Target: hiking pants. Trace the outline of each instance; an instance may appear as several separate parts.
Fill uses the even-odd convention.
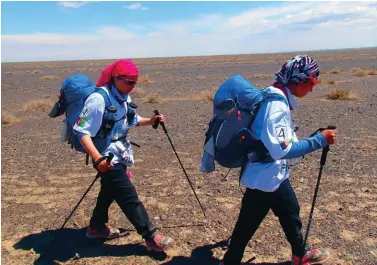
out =
[[[103,229],[108,221],[108,210],[112,202],[115,200],[123,212],[130,221],[137,231],[144,239],[148,239],[152,237],[156,231],[156,229],[150,221],[148,214],[142,203],[139,199],[135,187],[126,175],[126,165],[118,164],[105,173],[101,174],[101,188],[98,196],[97,201],[90,223],[91,228],[96,229]]]
[[[273,192],[265,192],[254,189],[247,189],[242,200],[242,204],[239,216],[232,235],[229,247],[224,257],[224,265],[237,265],[241,263],[246,245],[252,237],[271,208],[276,217],[277,216],[286,236],[292,248],[293,255],[301,256],[305,254],[306,250],[301,232],[302,224],[299,215],[300,208],[294,191],[288,179],[285,179],[281,184],[279,188]]]

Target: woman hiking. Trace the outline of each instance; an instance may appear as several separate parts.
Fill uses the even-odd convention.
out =
[[[305,245],[301,231],[302,223],[299,215],[300,209],[297,198],[289,180],[289,167],[295,159],[334,143],[336,130],[324,130],[308,138],[298,140],[294,131],[290,111],[296,108],[296,102],[293,96],[300,98],[311,92],[318,81],[319,69],[317,62],[312,57],[299,55],[287,61],[275,75],[275,82],[264,91],[268,93],[275,93],[283,96],[284,100],[266,101],[261,105],[251,129],[252,134],[255,139],[261,141],[266,149],[268,155],[265,161],[248,161],[241,170],[241,184],[247,187],[243,198],[239,216],[231,237],[228,249],[220,265],[240,265],[246,245],[252,237],[271,208],[278,219],[292,250],[292,265],[301,265],[319,264],[326,261],[329,257],[329,252],[325,249],[311,249]]]
[[[91,139],[100,131],[105,111],[105,101],[103,96],[97,92],[92,93],[87,99],[79,118],[73,128],[75,136],[79,138],[82,145],[91,158],[97,171],[101,174],[101,187],[86,235],[89,238],[114,238],[120,235],[119,229],[111,228],[105,224],[108,222],[108,210],[114,199],[125,215],[136,229],[137,233],[141,235],[145,241],[147,249],[151,251],[164,251],[174,242],[171,238],[158,233],[149,218],[147,212],[139,198],[135,188],[127,174],[127,168],[133,164],[133,157],[131,145],[127,138],[128,130],[132,127],[153,125],[158,122],[164,122],[164,115],[156,115],[151,118],[144,118],[135,113],[132,120],[128,120],[128,114],[132,106],[129,94],[134,88],[137,83],[139,73],[136,65],[130,59],[121,59],[110,65],[103,70],[96,85],[107,93],[118,118],[107,137],[106,145],[100,153]],[[115,155],[110,164],[101,158],[111,153]]]

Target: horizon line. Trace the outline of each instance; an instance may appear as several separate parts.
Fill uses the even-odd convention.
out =
[[[331,51],[354,50],[360,50],[373,49],[377,49],[377,46],[372,46],[371,47],[367,47],[345,48],[341,48],[309,50],[298,50],[278,52],[263,52],[232,54],[233,53],[225,54],[200,55],[172,56],[168,56],[146,57],[124,57],[131,59],[157,59],[174,58],[197,57],[201,57],[224,56],[237,56],[250,55],[273,54],[284,54],[288,53],[309,52],[327,52]],[[94,59],[82,59],[60,60],[53,60],[31,61],[11,61],[1,62],[1,64],[22,63],[36,63],[45,62],[43,63],[50,62],[58,62],[81,61],[91,61],[112,60],[116,60],[121,58],[114,58],[98,59],[92,58]]]

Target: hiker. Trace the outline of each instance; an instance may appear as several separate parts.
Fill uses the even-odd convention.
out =
[[[295,159],[334,143],[336,130],[324,130],[315,134],[316,135],[298,141],[294,131],[290,111],[296,108],[296,102],[293,96],[300,98],[312,91],[313,87],[317,84],[319,75],[319,68],[316,61],[312,57],[299,55],[287,61],[275,75],[275,82],[265,90],[268,94],[273,93],[283,96],[283,100],[277,100],[267,101],[262,103],[251,128],[251,133],[255,139],[261,141],[266,151],[263,158],[255,159],[251,155],[240,171],[241,184],[247,187],[243,198],[239,216],[232,234],[227,252],[225,254],[221,265],[236,265],[240,264],[247,244],[258,228],[270,209],[277,216],[292,250],[292,265],[299,265],[302,257],[302,265],[317,264],[326,261],[329,257],[329,251],[325,249],[310,249],[306,246],[301,232],[302,224],[299,214],[300,210],[297,198],[289,180],[289,167]]]
[[[138,68],[130,59],[122,59],[110,65],[103,70],[96,85],[107,93],[116,111],[117,118],[111,132],[106,140],[106,146],[102,152],[98,152],[98,147],[94,145],[91,137],[96,136],[101,127],[105,110],[104,96],[97,92],[92,93],[87,99],[83,109],[73,129],[75,135],[91,158],[96,169],[101,175],[101,187],[86,235],[89,238],[114,238],[120,236],[120,230],[106,225],[108,221],[108,210],[114,199],[123,212],[146,242],[147,249],[153,251],[165,251],[174,241],[169,237],[157,233],[149,218],[147,212],[139,198],[134,186],[130,180],[126,169],[133,164],[133,156],[131,146],[127,138],[129,128],[135,126],[149,126],[164,121],[164,115],[156,115],[151,118],[143,118],[136,114],[130,122],[126,117],[131,99],[129,93],[134,89],[138,79]],[[114,156],[110,164],[103,160],[97,163],[101,157],[108,155],[113,152]]]

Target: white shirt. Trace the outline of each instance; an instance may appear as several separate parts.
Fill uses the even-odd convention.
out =
[[[288,160],[282,158],[289,152],[293,142],[298,141],[294,131],[289,107],[285,102],[277,101],[265,101],[261,106],[252,127],[251,132],[254,138],[261,141],[267,149],[270,155],[275,161],[270,163],[248,162],[245,166],[241,179],[241,184],[251,189],[256,189],[268,192],[272,192],[276,190],[284,180],[289,177],[289,173]],[[266,88],[266,92],[273,93],[278,93],[286,98],[284,94],[280,89],[271,86]],[[288,100],[293,109],[297,105],[288,88],[287,90]]]
[[[122,163],[128,166],[133,166],[133,154],[131,145],[123,138],[127,136],[129,128],[137,125],[141,118],[136,113],[135,117],[129,125],[126,118],[127,111],[127,106],[126,102],[120,104],[118,102],[111,94],[105,86],[100,89],[104,89],[109,96],[112,105],[116,107],[117,110],[116,115],[116,120],[118,120],[125,116],[125,118],[115,123],[115,124],[111,132],[108,136],[113,141],[105,150],[101,152],[102,157],[111,152],[115,155],[112,161],[113,164]],[[103,115],[105,110],[105,101],[102,95],[95,92],[90,95],[87,99],[78,120],[75,124],[73,128],[77,132],[94,137],[96,136],[102,124]],[[128,95],[127,102],[131,102],[131,97]],[[115,141],[122,137],[124,140]]]

